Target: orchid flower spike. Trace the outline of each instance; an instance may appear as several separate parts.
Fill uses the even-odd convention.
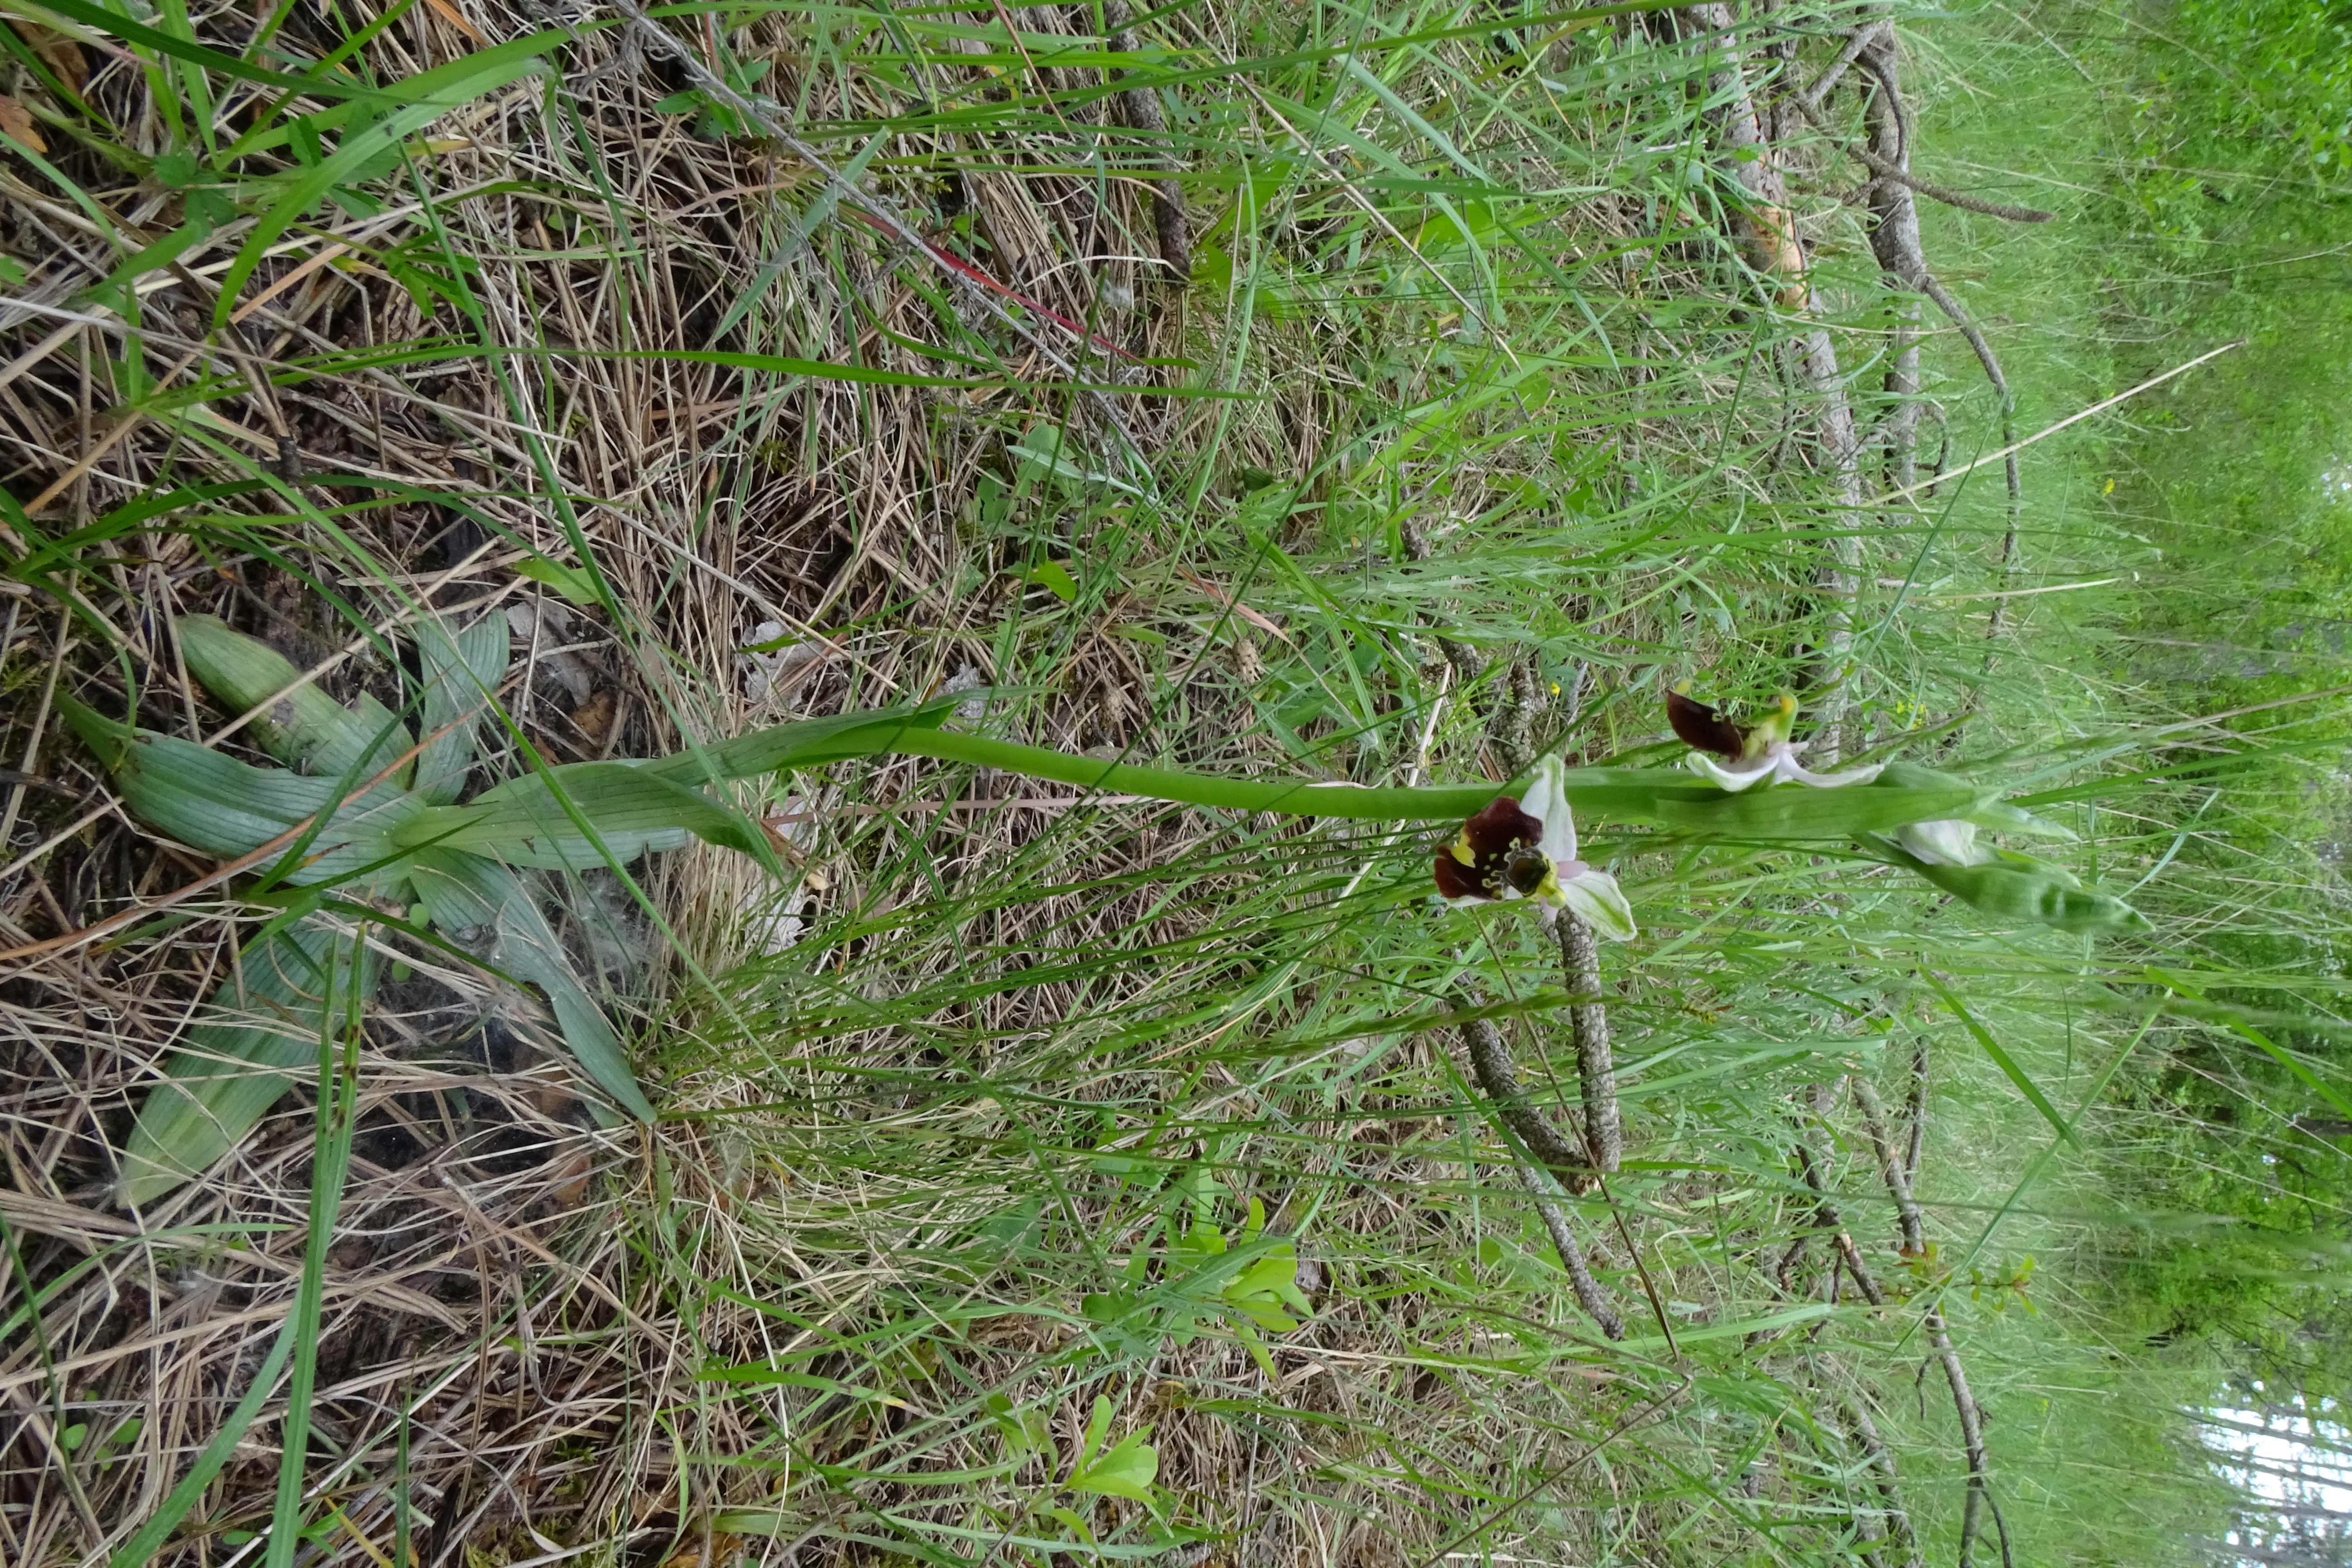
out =
[[[1548,910],[1571,910],[1602,936],[1627,942],[1637,934],[1630,906],[1614,878],[1577,858],[1578,843],[1559,757],[1546,757],[1537,766],[1533,782],[1524,799],[1502,795],[1465,821],[1458,837],[1435,856],[1434,877],[1439,892],[1455,908],[1497,900],[1535,900]]]
[[[1879,776],[1883,764],[1827,773],[1814,772],[1799,763],[1796,754],[1804,748],[1789,739],[1799,710],[1795,697],[1784,692],[1778,697],[1774,712],[1750,725],[1737,723],[1714,708],[1689,697],[1680,685],[1667,693],[1668,719],[1676,735],[1694,749],[1687,763],[1727,792],[1738,793],[1760,783],[1786,781],[1816,787],[1835,787],[1868,784]]]

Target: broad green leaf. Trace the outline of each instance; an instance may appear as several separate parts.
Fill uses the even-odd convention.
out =
[[[299,1072],[314,1068],[326,1019],[342,1016],[355,991],[362,1005],[373,996],[379,971],[372,950],[361,945],[356,971],[351,938],[321,921],[310,920],[259,938],[245,949],[234,973],[207,1003],[203,1018],[167,1065],[165,1080],[148,1092],[124,1154],[121,1199],[131,1205],[148,1203],[205,1170],[244,1139]]]
[[[1077,586],[1067,569],[1058,562],[1048,559],[1039,562],[1027,572],[1027,580],[1048,590],[1065,604],[1074,603],[1077,595]]]
[[[396,853],[392,831],[421,815],[422,802],[386,784],[337,805],[338,780],[254,766],[189,741],[138,731],[122,744],[112,777],[125,802],[142,822],[178,841],[226,859],[243,856],[331,805],[333,812],[310,837],[303,862],[286,879],[306,886],[341,879]],[[369,879],[372,887],[387,888],[398,882],[398,871],[386,868]]]
[[[515,569],[519,574],[554,589],[561,595],[577,605],[593,607],[603,602],[590,575],[581,569],[542,558],[533,557],[516,563]]]
[[[1073,1466],[1073,1476],[1087,1467],[1102,1444],[1114,1413],[1110,1401],[1105,1395],[1096,1394],[1091,1406],[1088,1422],[1081,1436],[1079,1449]]]
[[[506,868],[477,856],[442,848],[418,850],[407,863],[407,875],[435,925],[449,933],[487,927],[497,933],[495,963],[519,981],[539,986],[545,994],[565,1042],[584,1073],[634,1117],[649,1121],[656,1114],[635,1079],[625,1049],[604,1012],[573,972],[529,883]]]
[[[428,808],[395,835],[399,843],[464,851],[520,867],[575,870],[630,862],[646,851],[677,848],[694,837],[750,851],[754,830],[740,814],[684,785],[628,762],[572,763],[507,782],[463,806]],[[594,827],[594,839],[582,828],[580,819]]]
[[[1151,1428],[1147,1425],[1100,1453],[1088,1457],[1099,1443],[1110,1419],[1109,1401],[1097,1395],[1078,1463],[1065,1486],[1066,1489],[1121,1497],[1156,1508],[1157,1500],[1152,1490],[1158,1463],[1156,1451],[1146,1440]]]
[[[508,628],[500,617],[488,615],[454,637],[437,618],[418,623],[416,636],[424,681],[421,731],[428,739],[416,759],[414,789],[426,805],[446,805],[461,792],[475,760],[480,712],[495,692],[508,663]]]
[[[334,778],[356,773],[355,784],[371,776],[409,748],[414,740],[393,714],[372,697],[362,696],[358,712],[345,708],[312,682],[287,690],[303,673],[274,649],[208,616],[187,616],[178,621],[182,649],[192,673],[216,698],[239,713],[264,709],[249,726],[257,742],[272,755],[308,773]],[[404,764],[389,782],[405,785],[409,770]]]

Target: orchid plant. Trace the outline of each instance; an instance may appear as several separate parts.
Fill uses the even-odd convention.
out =
[[[1570,769],[1556,754],[1539,761],[1518,793],[1486,783],[1414,788],[1212,775],[1069,755],[943,727],[968,691],[903,708],[790,722],[662,758],[539,766],[457,804],[476,761],[477,728],[506,671],[506,627],[492,618],[457,633],[430,618],[417,626],[419,731],[370,697],[338,705],[273,650],[207,616],[180,621],[186,665],[211,693],[248,717],[256,742],[286,767],[257,767],[205,746],[107,719],[61,695],[61,709],[112,774],[129,808],[158,830],[206,853],[267,865],[247,896],[279,907],[143,1103],[127,1152],[121,1195],[136,1204],[164,1194],[237,1145],[340,1025],[363,1014],[379,975],[368,926],[394,929],[542,994],[565,1045],[615,1109],[642,1120],[654,1115],[610,1020],[574,972],[544,914],[532,871],[613,867],[697,837],[770,859],[771,841],[720,785],[782,771],[890,752],[980,765],[1087,788],[1215,808],[1389,821],[1462,820],[1433,862],[1436,891],[1450,903],[1570,911],[1617,942],[1637,934],[1628,899],[1614,877],[1580,858],[1574,813],[1661,826],[1687,839],[1803,844],[1845,841],[1993,915],[2084,932],[2145,928],[2139,915],[2052,864],[1984,842],[1986,830],[2071,837],[1969,780],[1900,762],[1823,774],[1798,764],[1793,698],[1759,722],[1742,726],[1678,689],[1668,697],[1669,724],[1694,749],[1689,768]]]
[[[1864,851],[1915,872],[1982,912],[2076,932],[2147,930],[2150,922],[2119,900],[2087,889],[2071,872],[2042,858],[1980,841],[1980,830],[1999,830],[2046,838],[2073,839],[2072,832],[1988,794],[1958,814],[1901,824],[1891,831],[1857,828],[1853,838]],[[1751,724],[1738,723],[1678,687],[1667,693],[1668,720],[1675,734],[1693,749],[1686,763],[1730,794],[1781,782],[1822,790],[1860,785],[1930,786],[1951,776],[1914,764],[1888,762],[1823,774],[1806,768],[1795,760],[1801,746],[1790,739],[1800,707],[1792,694],[1780,693],[1770,714]]]

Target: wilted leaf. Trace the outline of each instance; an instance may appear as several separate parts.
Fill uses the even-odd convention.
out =
[[[35,153],[47,152],[47,144],[28,110],[17,99],[0,93],[0,132]]]
[[[9,17],[9,24],[34,53],[68,88],[79,93],[87,83],[89,69],[80,44],[58,30],[26,19]]]

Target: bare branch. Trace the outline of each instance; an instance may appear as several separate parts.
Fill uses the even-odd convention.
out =
[[[1151,180],[1155,219],[1161,258],[1172,282],[1181,288],[1189,280],[1192,269],[1186,212],[1181,190],[1173,178],[1164,174]],[[1164,112],[1156,89],[1148,85],[1122,87],[1118,96],[1130,126],[1150,139],[1165,138],[1167,129]],[[1108,52],[1133,55],[1136,51],[1130,15],[1124,0],[1101,0]],[[1120,72],[1122,79],[1131,73]]]
[[[1833,763],[1843,750],[1844,683],[1851,657],[1861,570],[1863,509],[1859,472],[1859,447],[1851,404],[1833,343],[1820,316],[1781,174],[1748,83],[1729,5],[1716,1],[1686,6],[1678,14],[1694,38],[1719,46],[1723,56],[1708,83],[1710,100],[1721,106],[1708,116],[1733,175],[1748,197],[1743,240],[1751,266],[1773,289],[1778,306],[1809,319],[1790,342],[1799,368],[1815,397],[1820,442],[1835,482],[1835,512],[1816,581],[1825,606],[1820,652],[1826,691],[1813,743],[1817,754]]]
[[[1837,84],[1861,54],[1890,25],[1884,17],[1864,24],[1851,34],[1838,57],[1809,85],[1797,93],[1797,100],[1808,109],[1816,108]]]
[[[1538,1214],[1559,1255],[1580,1303],[1605,1337],[1612,1341],[1622,1340],[1627,1332],[1622,1321],[1596,1281],[1569,1224],[1563,1208],[1550,1190],[1544,1173],[1522,1162],[1518,1167],[1520,1179],[1534,1200]]]
[[[1592,1168],[1605,1175],[1617,1173],[1622,1160],[1622,1132],[1607,1008],[1602,1000],[1597,942],[1591,927],[1572,911],[1563,910],[1553,921],[1567,988],[1576,999],[1570,1005],[1583,1108],[1586,1145]]]
[[[1969,1568],[1981,1525],[1980,1515],[1990,1498],[1990,1467],[1982,1435],[1982,1417],[1935,1295],[1929,1294],[1922,1317],[1931,1346],[1947,1376],[1961,1428],[1969,1477],[1958,1554],[1959,1568]],[[1924,1222],[1902,1163],[1890,1141],[1882,1107],[1874,1088],[1859,1075],[1851,1081],[1884,1179],[1897,1209],[1907,1252],[1925,1253]],[[2011,1545],[1997,1505],[1992,1509],[2002,1563],[2012,1568]]]
[[[1963,193],[1920,179],[1907,171],[1907,152],[1901,162],[1872,148],[1839,139],[1815,106],[1801,94],[1793,99],[1807,120],[1841,152],[1865,164],[1878,179],[1893,181],[1912,191],[1954,207],[2014,222],[2041,223],[2052,221],[2056,215],[2046,210],[2003,204]],[[1856,55],[1868,70],[1872,49],[1866,48]]]
[[[1491,1020],[1476,1017],[1461,1026],[1463,1039],[1475,1079],[1494,1104],[1499,1119],[1530,1152],[1553,1173],[1570,1192],[1580,1194],[1591,1188],[1592,1175],[1585,1152],[1554,1127],[1526,1098],[1501,1032]]]

